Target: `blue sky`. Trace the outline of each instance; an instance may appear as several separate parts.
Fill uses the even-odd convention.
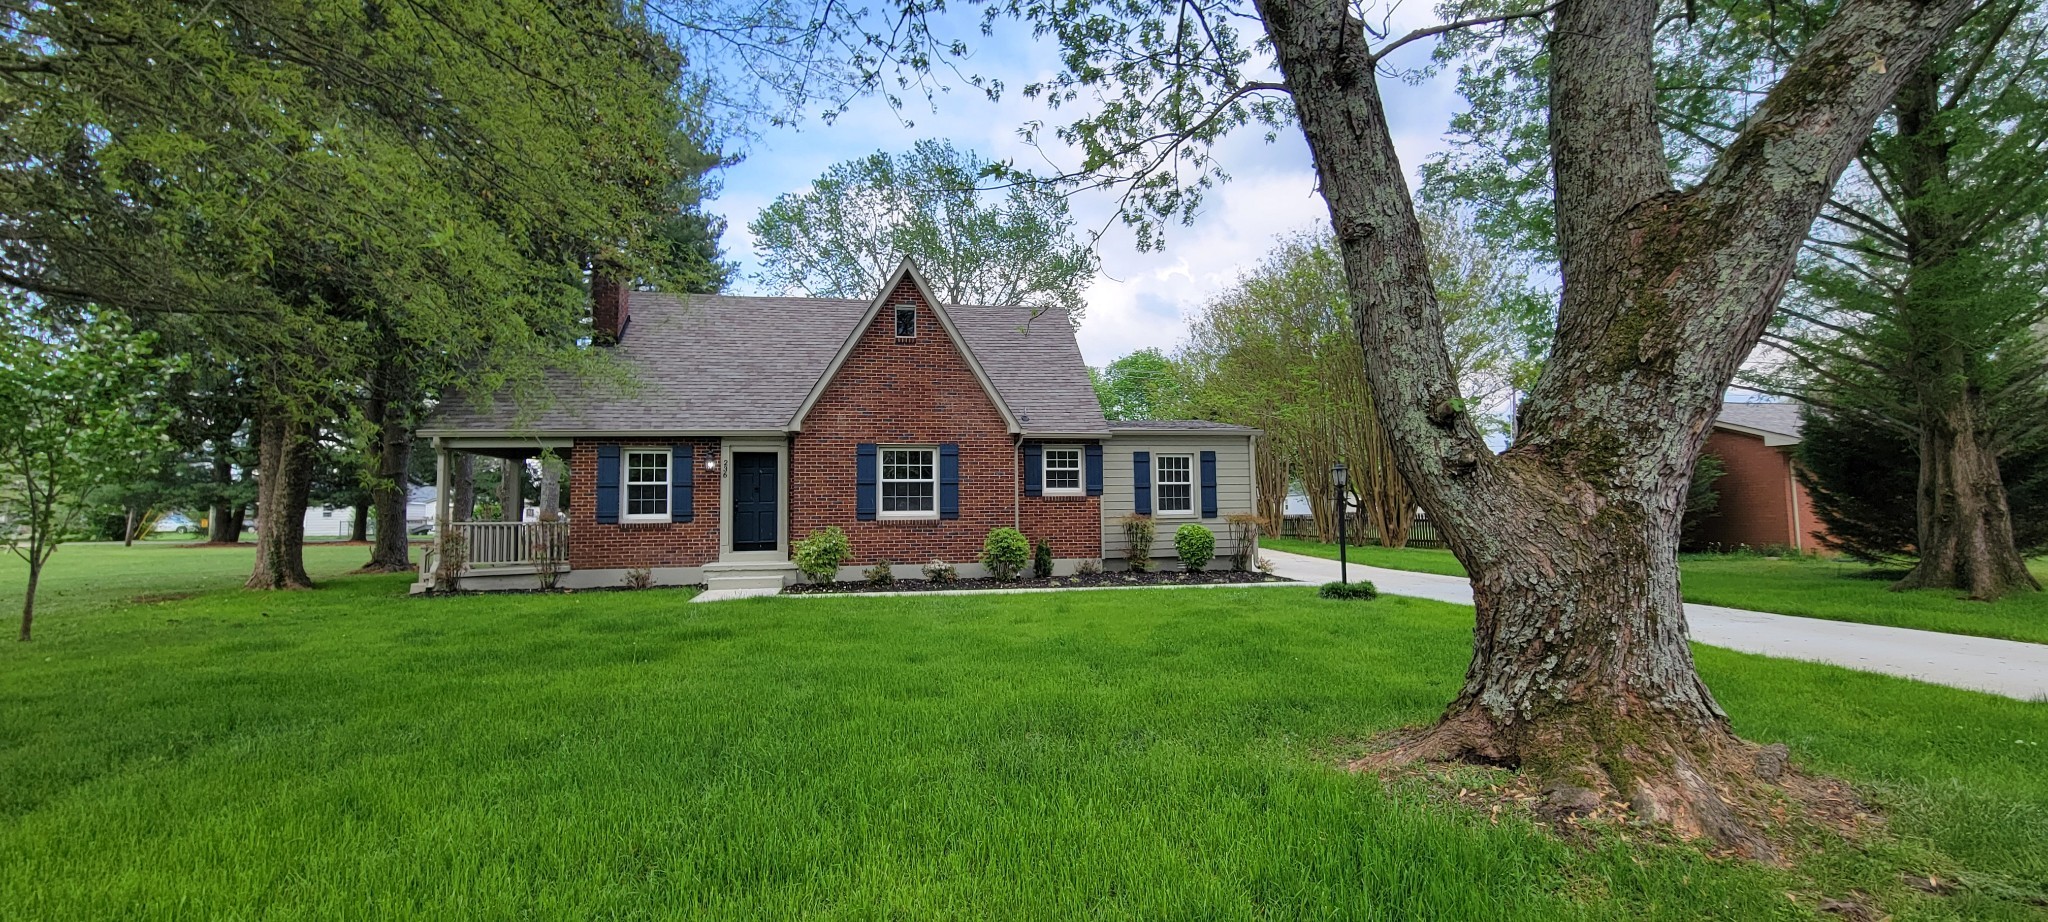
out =
[[[1182,339],[1183,316],[1255,264],[1279,236],[1324,224],[1327,214],[1315,187],[1309,154],[1297,129],[1290,129],[1269,145],[1257,129],[1242,130],[1219,148],[1217,158],[1233,179],[1211,193],[1193,225],[1170,227],[1163,250],[1140,254],[1128,232],[1114,224],[1099,244],[1103,271],[1090,289],[1079,340],[1087,362],[1098,366],[1130,351],[1149,346],[1170,349]],[[724,191],[711,206],[731,223],[722,244],[743,269],[735,291],[756,291],[750,277],[758,266],[746,224],[779,194],[801,190],[832,163],[881,150],[904,151],[921,138],[943,138],[990,158],[1013,159],[1024,168],[1073,166],[1065,151],[1048,149],[1053,161],[1018,138],[1018,130],[1033,118],[1052,122],[1060,116],[1017,94],[1014,89],[1052,74],[1058,63],[1053,46],[1030,41],[1028,30],[1011,23],[992,38],[963,33],[975,55],[964,69],[1000,79],[1013,90],[995,104],[971,89],[940,96],[935,112],[917,100],[899,114],[878,99],[863,99],[831,125],[812,118],[793,129],[765,129],[741,149],[745,159],[723,174]],[[1428,155],[1443,148],[1442,135],[1460,103],[1449,75],[1417,85],[1381,78],[1402,161],[1411,176]],[[1112,221],[1113,194],[1083,192],[1070,200],[1080,227],[1093,228]],[[1399,66],[1418,67],[1428,62],[1429,42],[1419,42],[1397,51]],[[1434,22],[1424,10],[1393,19],[1401,32]]]

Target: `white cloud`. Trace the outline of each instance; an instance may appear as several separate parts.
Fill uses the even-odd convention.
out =
[[[1257,129],[1245,129],[1219,146],[1216,158],[1234,178],[1209,192],[1194,225],[1167,227],[1164,251],[1139,253],[1128,231],[1114,222],[1115,193],[1078,192],[1071,202],[1081,228],[1110,227],[1101,244],[1103,274],[1089,289],[1086,319],[1078,335],[1085,358],[1097,366],[1140,347],[1174,348],[1184,337],[1186,315],[1251,269],[1282,235],[1325,225],[1328,213],[1316,189],[1311,159],[1298,130],[1284,130],[1276,143],[1266,144]],[[749,274],[754,269],[752,243],[744,224],[779,194],[802,189],[830,164],[879,150],[900,151],[922,138],[946,138],[991,157],[1012,159],[1025,168],[1070,168],[1079,158],[1057,148],[1041,152],[1024,143],[1017,131],[1031,120],[1073,119],[1072,110],[1051,113],[1015,91],[1025,83],[1048,76],[1056,61],[1050,47],[1017,46],[985,50],[984,60],[1000,57],[1010,63],[983,71],[1004,80],[1012,91],[994,104],[970,92],[942,96],[937,112],[894,113],[878,100],[864,100],[829,127],[813,123],[804,130],[776,132],[760,139],[725,177],[725,194],[712,206],[730,219],[725,246]],[[1427,156],[1443,148],[1443,133],[1459,102],[1451,78],[1441,76],[1418,85],[1381,78],[1397,149],[1411,178]],[[1426,9],[1402,7],[1395,11],[1393,29],[1402,31],[1435,22]],[[1427,61],[1428,42],[1401,50],[1405,64]]]

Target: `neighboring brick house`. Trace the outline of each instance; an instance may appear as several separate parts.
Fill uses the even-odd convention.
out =
[[[1219,535],[1219,562],[1229,560],[1229,514],[1253,512],[1253,429],[1202,423],[1110,423],[1104,419],[1065,311],[940,304],[908,259],[873,301],[768,297],[674,296],[593,284],[596,338],[631,381],[549,375],[545,402],[522,415],[506,397],[443,403],[420,429],[441,454],[443,497],[452,451],[524,460],[551,451],[569,465],[564,587],[617,586],[630,570],[646,568],[655,583],[743,587],[795,580],[791,543],[827,526],[845,530],[855,553],[841,578],[886,559],[906,578],[934,559],[954,563],[965,576],[983,571],[975,561],[989,530],[1010,525],[1052,546],[1060,573],[1092,559],[1126,566],[1118,517],[1140,510],[1160,518],[1155,556],[1172,556],[1171,531],[1184,521],[1202,522]],[[534,585],[533,548],[560,545],[529,523],[456,523],[468,540],[466,588],[520,588]],[[441,519],[462,518],[443,505]]]
[[[1784,547],[1811,554],[1825,550],[1820,540],[1827,531],[1814,513],[1807,491],[1797,478],[1793,448],[1801,441],[1801,410],[1795,403],[1726,403],[1704,448],[1704,453],[1720,457],[1726,473],[1713,484],[1720,495],[1716,513],[1695,526],[1699,543],[1725,550],[1743,546],[1755,548]]]

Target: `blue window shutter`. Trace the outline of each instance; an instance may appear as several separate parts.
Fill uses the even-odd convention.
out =
[[[957,519],[959,515],[959,447],[957,443],[946,443],[939,446],[939,511],[941,519]]]
[[[1218,513],[1217,470],[1217,456],[1215,451],[1201,451],[1200,456],[1201,500],[1201,517],[1206,518],[1215,518]]]
[[[1133,452],[1133,485],[1135,513],[1149,516],[1152,512],[1151,453],[1144,451]]]
[[[1085,481],[1087,494],[1091,496],[1100,496],[1103,492],[1103,456],[1101,443],[1091,443],[1085,446]]]
[[[1035,497],[1042,495],[1043,445],[1037,442],[1025,442],[1024,447],[1024,483],[1023,487],[1025,495]]]
[[[694,446],[689,444],[676,444],[671,449],[672,474],[671,479],[671,521],[681,523],[692,522],[694,517],[693,501],[694,485]]]
[[[877,484],[878,478],[876,446],[870,442],[857,445],[856,484],[856,519],[869,522],[876,518],[877,502]]]
[[[619,521],[621,470],[620,447],[614,443],[597,446],[596,497],[596,522],[603,524],[615,524]]]

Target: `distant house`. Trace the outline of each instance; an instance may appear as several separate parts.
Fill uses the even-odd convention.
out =
[[[1801,440],[1801,407],[1788,402],[1763,403],[1726,403],[1703,450],[1722,459],[1726,473],[1714,484],[1720,495],[1716,514],[1696,526],[1700,542],[1719,548],[1752,547],[1787,547],[1807,554],[1825,550],[1820,540],[1827,530],[1815,515],[1805,488],[1797,479],[1793,449]]]
[[[335,538],[346,539],[351,537],[355,512],[353,508],[345,506],[316,505],[308,506],[304,514],[304,535],[309,538]]]
[[[523,417],[506,395],[443,402],[420,429],[440,450],[441,496],[446,496],[450,451],[524,460],[549,450],[568,460],[567,532],[554,539],[538,532],[557,525],[463,521],[467,589],[520,588],[535,585],[532,555],[547,547],[568,565],[560,586],[617,586],[630,571],[646,569],[654,582],[738,588],[781,585],[797,578],[791,546],[819,529],[839,527],[854,552],[842,579],[885,560],[907,577],[934,559],[956,564],[964,577],[984,572],[976,560],[990,530],[1010,526],[1051,545],[1056,572],[1071,572],[1086,560],[1128,565],[1122,517],[1137,512],[1158,520],[1152,557],[1172,557],[1174,528],[1197,522],[1217,533],[1216,566],[1228,566],[1235,540],[1226,516],[1253,511],[1253,429],[1202,421],[1106,421],[1065,311],[940,303],[908,259],[869,300],[673,295],[632,291],[600,279],[592,287],[596,340],[637,382],[626,390],[566,375],[549,378],[547,404]]]

